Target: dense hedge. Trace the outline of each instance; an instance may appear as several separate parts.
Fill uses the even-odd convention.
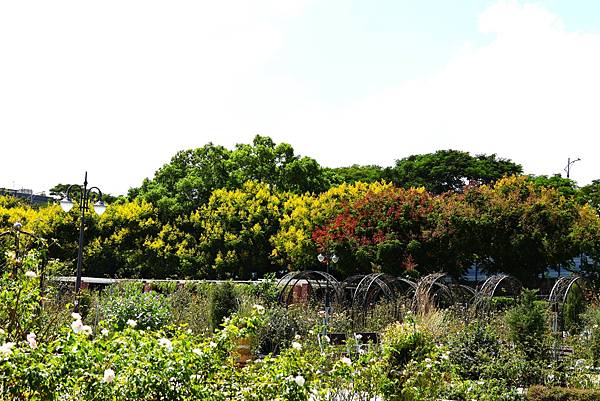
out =
[[[527,395],[527,399],[531,401],[595,401],[600,400],[600,390],[586,389],[563,388],[559,387],[532,386],[528,391]]]

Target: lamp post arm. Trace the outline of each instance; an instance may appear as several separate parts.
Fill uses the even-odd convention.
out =
[[[101,201],[103,197],[103,195],[101,191],[98,187],[94,186],[94,187],[89,188],[87,192],[87,196],[88,202],[93,189],[94,190],[98,193],[98,201]]]

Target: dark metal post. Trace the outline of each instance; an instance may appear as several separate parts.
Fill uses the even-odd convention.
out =
[[[13,274],[16,278],[16,276],[18,272],[18,264],[20,264],[20,257],[19,252],[20,254],[19,233],[20,227],[15,226],[15,256],[16,262],[14,265],[13,270]]]
[[[79,236],[78,255],[77,263],[76,280],[76,295],[80,295],[79,294],[81,288],[82,266],[82,257],[83,247],[84,233],[85,215],[85,211],[87,207],[88,200],[87,187],[87,172],[85,172],[85,176],[84,181],[83,188],[80,195],[80,202],[79,206],[82,212],[81,217]],[[79,301],[76,297],[75,304],[75,312],[79,312]]]

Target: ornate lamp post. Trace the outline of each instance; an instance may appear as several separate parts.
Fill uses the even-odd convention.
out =
[[[81,212],[77,266],[75,291],[76,289],[76,294],[79,294],[81,287],[82,265],[83,242],[84,236],[85,214],[89,206],[90,201],[96,200],[93,204],[93,208],[98,215],[102,215],[106,209],[106,206],[102,200],[102,191],[97,187],[87,188],[87,173],[86,171],[83,185],[73,185],[69,186],[66,192],[66,197],[60,201],[60,205],[65,212],[69,212],[72,208],[74,204],[70,196],[72,188],[79,190],[78,199],[78,205]],[[79,308],[79,302],[76,298],[75,305],[75,312],[78,312]]]
[[[326,266],[326,271],[329,276],[329,268],[330,262],[334,264],[338,262],[339,258],[335,254],[321,253],[317,256],[318,261]],[[325,305],[325,316],[324,318],[325,330],[327,330],[331,309],[329,291],[329,281],[328,279],[326,284]]]

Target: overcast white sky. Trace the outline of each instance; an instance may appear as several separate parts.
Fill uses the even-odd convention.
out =
[[[598,110],[600,91],[600,2],[550,0],[536,3],[480,0],[445,1],[365,0],[333,0],[113,1],[92,2],[78,1],[0,1],[0,187],[28,188],[41,192],[60,182],[81,182],[87,169],[90,183],[118,195],[149,177],[178,151],[212,142],[232,148],[235,143],[247,143],[258,133],[292,144],[298,154],[312,156],[325,166],[364,164],[392,165],[396,159],[413,154],[451,148],[477,153],[494,153],[522,164],[527,173],[552,175],[563,171],[569,157],[583,159],[572,167],[572,176],[581,186],[600,176],[600,114]]]

